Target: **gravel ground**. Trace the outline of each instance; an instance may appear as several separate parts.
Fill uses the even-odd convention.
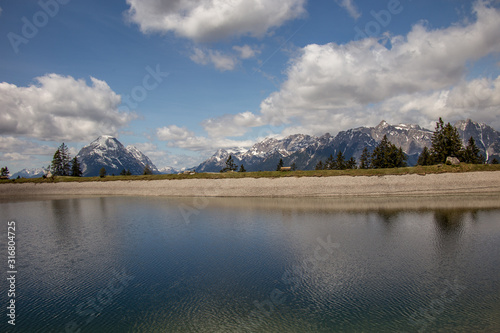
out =
[[[216,197],[318,197],[389,196],[421,196],[451,194],[500,194],[500,171],[489,172],[452,173],[420,175],[380,176],[369,177],[365,176],[354,177],[348,176],[326,177],[305,177],[218,179],[219,180],[201,179],[143,181],[128,181],[49,183],[0,184],[0,198],[10,199],[37,196],[92,196],[96,195],[101,196],[115,195],[189,197],[197,196]]]

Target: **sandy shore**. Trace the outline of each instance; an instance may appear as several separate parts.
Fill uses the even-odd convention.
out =
[[[452,194],[500,194],[500,171],[489,172],[454,173],[421,175],[380,176],[368,177],[364,176],[354,177],[348,176],[326,177],[305,177],[263,178],[219,179],[215,180],[203,179],[168,180],[146,181],[123,181],[68,183],[48,183],[0,184],[0,198],[9,199],[37,196],[113,196],[117,195],[140,196],[154,196],[187,197],[201,196],[212,197],[306,197],[405,196],[422,196]]]

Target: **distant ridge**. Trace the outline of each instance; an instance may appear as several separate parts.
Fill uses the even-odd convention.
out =
[[[312,170],[320,160],[325,160],[331,155],[335,156],[340,150],[347,159],[354,157],[358,161],[365,146],[372,152],[386,134],[389,141],[402,148],[404,152],[408,157],[408,165],[416,165],[419,155],[424,147],[430,147],[433,131],[423,128],[418,125],[410,124],[392,125],[382,120],[376,127],[361,127],[339,132],[335,137],[327,133],[319,137],[300,134],[291,135],[281,140],[268,138],[256,143],[247,151],[232,153],[221,148],[211,157],[196,167],[196,172],[219,172],[225,165],[226,160],[231,154],[237,166],[243,164],[247,171],[274,170],[279,160],[283,159],[284,165],[289,166],[295,163],[297,169],[306,170]],[[458,121],[455,125],[465,146],[470,137],[474,138],[478,147],[489,163],[495,158],[500,161],[500,133],[487,125],[468,120]]]

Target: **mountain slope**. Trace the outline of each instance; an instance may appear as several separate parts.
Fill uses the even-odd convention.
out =
[[[88,145],[82,148],[78,154],[77,157],[81,165],[82,172],[84,177],[94,176],[98,176],[100,169],[104,167],[108,175],[114,174],[118,175],[123,169],[128,170],[135,175],[142,174],[147,164],[153,172],[158,172],[156,167],[149,158],[133,146],[125,147],[115,137],[103,135],[99,137]]]
[[[239,152],[231,154],[237,165],[244,164],[246,171],[275,170],[280,158],[283,159],[285,167],[295,164],[298,169],[307,170],[312,170],[320,160],[325,161],[331,154],[335,157],[340,150],[346,159],[353,157],[358,161],[365,146],[371,153],[386,134],[390,142],[403,149],[408,158],[408,163],[411,167],[417,163],[418,157],[424,147],[431,147],[431,139],[434,132],[416,125],[408,124],[391,125],[383,121],[375,127],[361,127],[340,132],[334,137],[327,133],[320,137],[298,134],[289,136],[281,140],[269,138],[255,144],[246,152]],[[500,160],[500,133],[486,125],[467,120],[455,124],[465,146],[470,137],[474,137],[478,146],[484,155],[488,157],[490,163],[494,157]],[[196,172],[219,172],[224,166],[230,152],[220,149],[211,157],[202,163],[196,168]]]
[[[463,145],[466,146],[470,138],[473,137],[476,144],[489,164],[495,158],[500,161],[500,133],[489,126],[485,124],[474,122],[469,119],[466,120],[458,121],[454,126],[456,127],[462,140]]]

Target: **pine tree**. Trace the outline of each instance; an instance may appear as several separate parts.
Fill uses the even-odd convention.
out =
[[[291,169],[292,171],[296,171],[297,169],[295,161],[293,164],[292,162]]]
[[[368,149],[369,148],[365,147],[360,157],[360,164],[359,168],[362,169],[369,169],[371,166],[370,153],[369,155]]]
[[[499,164],[499,162],[496,158],[493,158],[492,162],[491,160],[491,164]]]
[[[346,168],[349,169],[357,169],[357,163],[355,158],[353,157],[352,157],[347,161],[346,166]]]
[[[126,176],[131,176],[132,174],[130,170],[128,169],[126,172]]]
[[[432,156],[429,149],[426,147],[424,147],[424,148],[419,156],[418,160],[417,165],[424,166],[432,165],[434,164],[433,161]]]
[[[239,171],[240,172],[244,173],[245,171],[246,173],[246,169],[245,169],[243,164],[241,164]]]
[[[149,165],[146,165],[143,172],[143,175],[153,175],[153,171],[150,169]]]
[[[226,162],[226,165],[220,172],[236,171],[237,169],[237,165],[235,164],[233,159],[231,155],[230,154]]]
[[[127,173],[125,169],[123,169],[120,173],[121,176],[126,176]]]
[[[278,164],[277,163],[276,171],[280,171],[283,166],[284,166],[284,163],[281,157]]]
[[[104,178],[105,177],[107,173],[105,168],[103,167],[102,167],[99,172],[99,176],[100,178]]]
[[[385,134],[384,137],[379,145],[375,149],[372,155],[372,159],[371,163],[372,167],[377,169],[382,168],[392,168],[403,167],[407,166],[406,162],[407,158],[403,151],[401,147],[399,149],[393,144],[389,142]]]
[[[463,150],[463,146],[461,142],[458,130],[449,123],[445,125],[441,117],[436,124],[436,128],[433,134],[431,139],[432,145],[431,151],[432,157],[435,163],[445,163],[448,156],[449,157],[461,157]]]
[[[401,147],[397,150],[397,152],[394,167],[398,168],[401,167],[407,167],[407,162],[406,164],[407,158]],[[393,149],[394,148],[397,146],[393,145]]]
[[[76,156],[72,159],[71,166],[71,176],[76,177],[81,177],[82,175],[82,173],[80,165]]]
[[[473,164],[483,164],[484,162],[484,158],[480,153],[480,149],[476,146],[475,141],[473,137],[470,137],[467,147],[465,149],[463,156],[463,162]]]
[[[322,161],[320,160],[317,164],[315,168],[315,170],[324,170],[324,166]]]
[[[344,156],[342,153],[343,152],[339,150],[339,151],[337,154],[335,162],[335,166],[334,169],[338,170],[342,170],[346,169],[346,164]]]
[[[51,162],[50,170],[54,176],[66,176],[70,175],[71,169],[71,161],[68,147],[63,143],[62,143],[56,151],[53,157],[52,164]]]
[[[58,148],[54,154],[50,167],[50,170],[53,176],[59,176],[63,175],[62,164],[61,153],[59,149]]]
[[[388,140],[386,135],[385,135],[380,143],[375,149],[372,155],[372,159],[371,163],[373,167],[374,168],[378,169],[379,168],[388,168],[389,166],[389,158],[388,154],[390,149],[390,143]]]
[[[4,177],[8,177],[10,173],[7,166],[3,167],[0,170],[0,176]]]
[[[324,164],[324,169],[328,170],[332,170],[335,169],[336,165],[335,160],[332,154],[328,157],[328,158]]]

